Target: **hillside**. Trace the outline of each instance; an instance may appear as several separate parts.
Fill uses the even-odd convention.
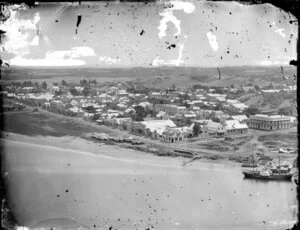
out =
[[[285,111],[287,114],[284,115],[293,115],[293,116],[297,115],[296,102],[296,92],[293,93],[277,93],[269,95],[259,94],[246,94],[238,98],[237,99],[245,104],[249,106],[252,106],[264,111],[277,110]]]

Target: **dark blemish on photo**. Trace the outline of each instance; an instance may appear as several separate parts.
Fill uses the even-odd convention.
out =
[[[173,48],[176,48],[176,44],[172,44],[168,46],[167,49],[171,50],[169,49]]]
[[[76,29],[75,34],[77,34],[78,30],[78,26],[79,26],[81,22],[82,16],[80,13],[77,17]]]

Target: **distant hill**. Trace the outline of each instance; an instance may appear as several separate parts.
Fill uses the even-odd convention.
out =
[[[86,78],[95,79],[99,82],[112,81],[127,81],[136,80],[149,87],[159,88],[163,88],[175,85],[178,87],[189,87],[195,84],[199,84],[221,86],[230,86],[231,84],[238,85],[247,83],[257,84],[261,86],[271,84],[283,84],[284,82],[280,66],[276,67],[250,66],[243,66],[239,67],[219,67],[221,78],[219,81],[219,74],[217,68],[179,67],[160,67],[144,68],[140,67],[136,68],[76,68],[32,68],[10,67],[2,70],[2,80],[25,80],[40,81],[59,82],[63,79],[70,82],[79,82],[79,79]],[[292,77],[296,72],[296,67],[290,66],[283,67],[284,75]]]

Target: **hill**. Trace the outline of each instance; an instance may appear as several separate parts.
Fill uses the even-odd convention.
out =
[[[272,84],[277,85],[282,84],[286,81],[283,80],[281,69],[280,67],[246,66],[242,66],[240,67],[219,67],[221,77],[220,81],[217,68],[179,67],[160,67],[144,68],[140,67],[136,68],[66,68],[29,68],[11,67],[2,70],[2,81],[13,80],[19,81],[24,80],[55,82],[59,82],[63,79],[68,82],[79,82],[79,79],[86,78],[95,79],[99,82],[115,81],[138,81],[145,86],[153,88],[165,88],[174,85],[183,88],[190,87],[195,84],[199,84],[219,86],[224,86],[237,85],[248,83],[256,84],[260,86]],[[292,66],[287,66],[283,68],[284,70],[284,75],[292,77],[296,72],[296,68]]]

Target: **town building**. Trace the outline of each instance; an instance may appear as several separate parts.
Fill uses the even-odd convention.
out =
[[[267,130],[271,131],[272,130],[287,129],[293,127],[296,121],[291,119],[292,118],[287,116],[281,115],[269,115],[257,114],[249,117],[248,126],[253,129]]]
[[[227,135],[233,135],[247,133],[249,128],[244,122],[244,124],[239,122],[238,120],[227,120],[224,122],[225,126],[225,130],[227,131]]]
[[[185,139],[184,135],[183,130],[182,130],[179,128],[175,128],[167,127],[163,133],[162,134],[163,140],[166,142],[172,143],[177,142],[183,141]]]
[[[248,119],[249,118],[245,115],[232,115],[226,120],[236,120],[240,122],[241,123],[247,123]]]
[[[178,106],[170,104],[157,104],[154,106],[154,110],[157,112],[163,111],[166,112],[170,115],[174,115],[178,113],[182,114],[183,113],[186,111],[186,107],[182,106]]]

